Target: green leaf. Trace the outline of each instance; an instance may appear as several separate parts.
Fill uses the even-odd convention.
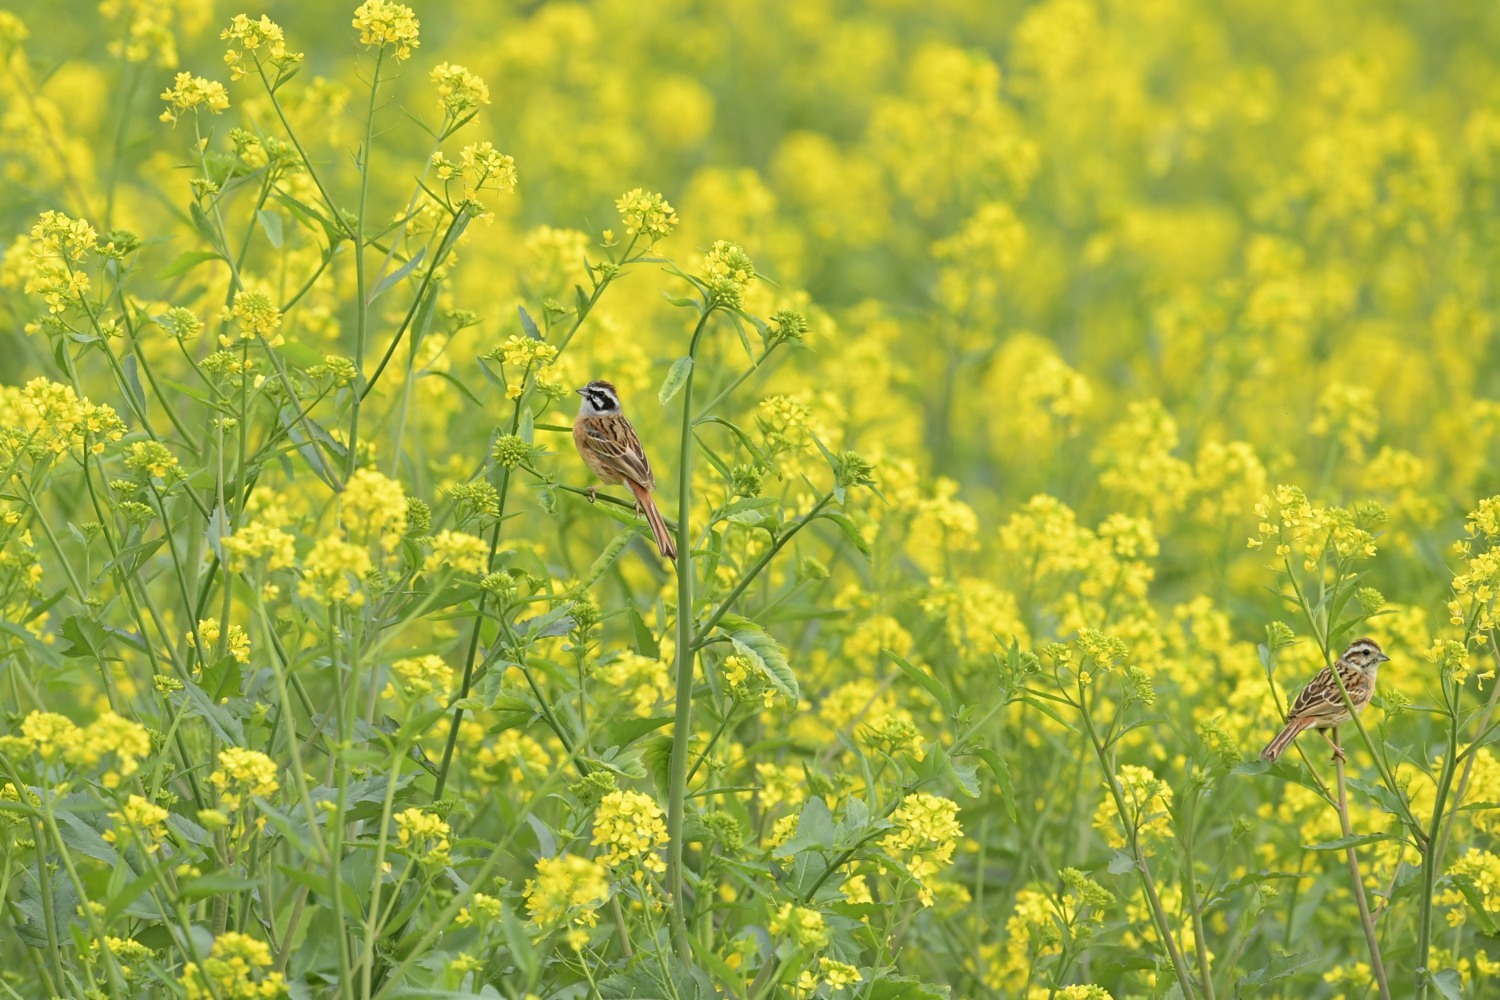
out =
[[[660,645],[639,611],[632,605],[629,609],[628,615],[633,632],[636,649],[639,654],[653,660],[659,660],[661,656]]]
[[[861,1000],[948,1000],[951,994],[947,987],[923,983],[913,977],[897,977],[886,974],[873,975],[869,988],[860,994]]]
[[[694,360],[692,356],[684,356],[674,362],[665,379],[659,391],[659,402],[664,406],[682,389],[694,365]]]
[[[518,310],[520,321],[524,331],[529,338],[539,341],[543,339],[542,335],[536,323],[524,307],[518,306]]]
[[[1135,859],[1129,854],[1122,850],[1116,849],[1108,865],[1109,874],[1120,875],[1128,873],[1136,869]]]
[[[642,718],[631,718],[611,723],[607,726],[603,745],[622,748],[630,746],[643,736],[672,723],[673,716],[654,716]]]
[[[1282,979],[1289,978],[1304,967],[1314,964],[1315,958],[1305,958],[1300,955],[1291,955],[1273,950],[1270,963],[1240,978],[1236,985],[1241,988],[1252,987],[1263,987]]]
[[[1479,889],[1470,876],[1459,874],[1449,874],[1439,880],[1439,885],[1445,885],[1458,890],[1467,901],[1481,933],[1492,936],[1497,932],[1496,922],[1486,907],[1485,895]]]
[[[513,728],[523,728],[531,723],[538,715],[536,708],[529,702],[518,697],[501,694],[491,703],[490,710],[494,716],[494,724],[491,731],[498,732]]]
[[[120,855],[99,832],[70,810],[58,809],[55,815],[59,821],[58,834],[65,845],[72,850],[112,866],[121,863]]]
[[[253,889],[259,884],[254,880],[238,876],[226,871],[208,873],[181,886],[180,893],[184,899],[215,897],[225,894]]]
[[[1435,989],[1447,1000],[1462,1000],[1462,982],[1459,970],[1450,968],[1430,975],[1430,980]]]
[[[420,264],[425,257],[426,247],[420,249],[398,269],[382,278],[369,296],[368,301],[372,303],[391,288],[407,278]]]
[[[885,654],[892,659],[904,674],[928,693],[945,713],[951,716],[954,710],[951,692],[940,682],[926,671],[912,664],[904,658],[890,649],[885,649]]]
[[[837,525],[845,536],[866,559],[870,558],[872,554],[871,547],[858,527],[847,515],[837,511],[826,511],[819,515],[820,519],[828,520]]]
[[[983,747],[976,747],[970,751],[984,762],[999,783],[1002,803],[1012,822],[1019,822],[1013,783],[1009,767],[996,751]]]
[[[164,269],[158,273],[157,278],[163,280],[185,273],[203,263],[210,261],[224,259],[217,252],[198,250],[194,251],[186,251],[180,254]]]
[[[272,209],[261,209],[256,214],[257,221],[272,247],[278,249],[282,248],[284,240],[282,217]]]
[[[73,614],[64,620],[60,629],[62,637],[69,640],[72,645],[60,651],[62,656],[70,658],[90,658],[100,661],[107,659],[103,653],[108,636],[102,626],[92,620]]]
[[[719,629],[728,635],[736,653],[746,658],[754,668],[779,692],[796,704],[800,699],[799,685],[782,648],[760,625],[740,616],[727,614],[721,618]]]
[[[640,526],[633,526],[618,533],[601,552],[589,570],[573,589],[574,594],[582,595],[609,570],[620,557],[632,541],[643,533],[644,528]]]
[[[1346,836],[1330,841],[1322,842],[1310,845],[1303,845],[1303,850],[1316,852],[1327,851],[1339,851],[1393,839],[1392,835],[1380,833],[1372,833]]]

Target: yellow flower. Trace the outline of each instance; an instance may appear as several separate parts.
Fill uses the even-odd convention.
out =
[[[822,913],[816,910],[785,903],[781,905],[770,921],[769,930],[774,935],[784,936],[792,940],[799,948],[815,950],[826,946],[831,938]]]
[[[453,685],[453,671],[440,656],[429,654],[423,656],[400,659],[391,664],[392,681],[387,686],[384,693],[386,697],[394,699],[401,695],[415,699],[431,694],[443,701],[447,699]]]
[[[880,841],[882,849],[894,856],[905,856],[907,872],[917,884],[919,898],[924,906],[933,906],[934,898],[931,883],[940,870],[951,862],[958,838],[962,836],[962,828],[957,818],[958,806],[951,800],[928,793],[917,793],[907,797],[892,815],[893,830]]]
[[[449,859],[449,838],[451,831],[449,824],[440,817],[417,808],[408,808],[394,816],[400,846],[426,865],[442,866],[447,864]]]
[[[400,484],[375,470],[362,468],[355,471],[347,480],[342,496],[341,520],[353,539],[366,539],[388,550],[396,547],[407,526],[407,498]]]
[[[602,863],[614,867],[637,861],[648,870],[660,873],[665,871],[665,863],[656,852],[667,844],[668,837],[662,810],[650,796],[629,790],[616,790],[604,796],[595,812],[593,844],[607,848]]]
[[[166,89],[159,97],[168,104],[160,117],[161,121],[175,124],[184,112],[204,108],[217,115],[228,109],[230,103],[224,84],[184,72],[178,72],[173,85]]]
[[[616,200],[616,206],[627,233],[631,235],[641,234],[645,237],[648,244],[652,244],[670,234],[677,225],[678,221],[675,211],[660,193],[649,193],[639,187],[627,192]]]
[[[104,839],[112,843],[117,842],[123,834],[126,839],[132,839],[141,844],[148,853],[155,853],[167,835],[165,823],[169,815],[167,810],[136,794],[130,794],[125,805],[118,810],[110,812],[109,817],[115,822],[115,827],[103,833]]]
[[[152,61],[160,68],[171,68],[177,66],[178,58],[176,40],[172,30],[173,7],[155,0],[102,0],[99,6],[100,15],[116,23],[114,33],[119,33],[107,46],[111,55],[133,63]]]
[[[246,66],[245,54],[249,51],[253,63],[258,67],[264,62],[273,66],[279,74],[298,65],[303,60],[303,54],[287,51],[283,29],[264,14],[256,21],[243,14],[233,16],[230,26],[221,32],[220,38],[231,42],[223,60],[230,67],[231,80],[237,80],[251,72]]]
[[[629,704],[634,715],[642,717],[650,716],[658,705],[670,699],[672,690],[667,663],[629,651],[621,653],[608,663],[597,668],[596,675],[606,688]]]
[[[298,587],[298,594],[304,598],[347,604],[352,607],[361,607],[366,597],[362,590],[357,589],[374,568],[368,548],[353,545],[338,537],[324,536],[318,540],[303,562],[303,578]]]
[[[435,85],[441,105],[448,116],[458,118],[475,110],[481,105],[490,103],[490,93],[485,81],[461,65],[445,62],[435,67],[429,77]]]
[[[233,534],[223,538],[221,543],[226,555],[227,568],[232,572],[244,572],[251,564],[264,560],[264,567],[268,572],[293,565],[295,560],[295,541],[292,535],[263,521],[250,521]]]
[[[754,265],[743,249],[737,245],[720,239],[713,246],[706,256],[703,269],[703,279],[713,300],[728,307],[736,308],[741,305],[746,288],[757,277]]]
[[[432,551],[424,562],[425,572],[434,573],[446,570],[474,575],[485,572],[488,560],[488,547],[482,538],[462,532],[445,530],[432,538]]]
[[[536,867],[536,878],[525,882],[524,894],[532,921],[540,927],[549,928],[565,924],[593,927],[597,922],[597,910],[610,896],[607,872],[603,866],[589,859],[567,854],[553,858],[539,858]]]
[[[356,9],[352,24],[360,33],[360,43],[367,46],[392,46],[395,57],[400,61],[409,58],[412,50],[420,44],[418,39],[419,21],[410,7],[387,0],[367,0]]]
[[[209,781],[220,793],[220,801],[229,810],[239,810],[246,796],[269,798],[279,789],[279,769],[273,760],[261,752],[237,747],[230,747],[218,752],[218,768],[210,774]]]
[[[201,968],[194,961],[184,964],[180,980],[190,1000],[267,1000],[288,995],[287,985],[281,973],[267,971],[273,964],[271,949],[267,944],[242,933],[226,932],[217,937]]]
[[[217,644],[222,634],[220,623],[215,617],[198,621],[196,637],[192,631],[187,632],[184,637],[188,646],[196,649],[198,637],[202,640],[206,649]],[[238,663],[245,664],[249,663],[250,643],[248,635],[241,626],[231,625],[225,638],[226,647],[229,653]]]
[[[243,339],[258,337],[264,338],[272,346],[278,346],[285,340],[277,333],[282,321],[281,312],[271,295],[265,288],[246,288],[236,292],[232,304],[226,312],[226,317],[238,325]],[[226,335],[220,335],[220,343],[229,347],[235,341]]]

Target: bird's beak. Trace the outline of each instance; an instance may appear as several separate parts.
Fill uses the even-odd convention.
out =
[[[1379,657],[1379,662],[1383,662],[1387,661],[1391,659],[1388,655],[1382,653]]]
[[[586,390],[583,388],[579,388],[574,390],[576,394],[584,394]]]

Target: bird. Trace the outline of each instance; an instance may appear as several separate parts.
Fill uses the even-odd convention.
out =
[[[676,559],[676,544],[651,495],[655,487],[654,475],[637,433],[625,415],[615,386],[608,381],[597,379],[574,391],[583,396],[579,414],[573,426],[573,435],[576,447],[587,465],[607,485],[617,485],[623,482],[633,493],[638,509],[646,518],[661,556],[668,560]],[[589,488],[589,501],[593,501],[597,486]]]
[[[1268,761],[1275,761],[1303,730],[1310,728],[1326,731],[1350,720],[1351,714],[1332,672],[1336,669],[1356,713],[1362,710],[1373,697],[1378,666],[1389,659],[1376,642],[1368,638],[1361,638],[1351,644],[1332,667],[1326,667],[1300,692],[1288,711],[1286,727],[1262,750],[1261,757]],[[1335,759],[1342,759],[1342,752],[1335,742]]]

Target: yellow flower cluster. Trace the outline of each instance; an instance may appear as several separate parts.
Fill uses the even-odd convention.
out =
[[[304,58],[303,53],[288,51],[282,27],[263,14],[257,21],[243,14],[233,16],[229,26],[220,33],[220,39],[231,41],[223,59],[230,70],[231,80],[239,80],[253,70],[259,71],[264,64],[270,64],[279,74],[297,66]],[[247,66],[246,52],[250,54],[249,61],[254,67]]]
[[[538,926],[549,929],[566,925],[576,930],[597,925],[597,909],[609,899],[610,892],[606,869],[596,861],[570,854],[563,854],[553,858],[539,858],[536,865],[536,877],[526,881],[524,894],[531,919]]]
[[[219,799],[223,806],[232,811],[241,809],[246,796],[269,798],[280,789],[278,765],[270,758],[259,751],[230,746],[218,753],[218,767],[209,775],[209,783],[219,791]]]
[[[107,443],[118,441],[125,435],[126,426],[112,407],[79,397],[70,386],[37,377],[21,387],[0,386],[0,457],[9,462],[28,455],[34,458],[63,455],[75,449],[95,455],[102,454]]]
[[[384,48],[390,46],[397,60],[405,61],[420,43],[418,37],[420,24],[413,10],[407,6],[387,0],[367,0],[355,10],[353,25],[360,33],[361,45]]]
[[[953,800],[920,791],[907,797],[891,816],[893,830],[879,841],[881,848],[893,856],[904,859],[907,872],[917,885],[918,897],[924,907],[934,904],[934,880],[941,870],[949,865],[963,831],[957,817],[959,807]]]
[[[180,981],[188,1000],[271,1000],[289,995],[284,975],[270,970],[273,964],[271,948],[265,943],[240,932],[225,932],[215,938],[210,953],[200,968],[196,962],[184,964]]]
[[[477,110],[479,106],[490,103],[490,93],[485,81],[461,65],[445,62],[433,68],[429,76],[436,88],[441,106],[449,117],[458,118]]]
[[[628,864],[639,863],[646,871],[665,872],[665,865],[658,852],[668,841],[663,811],[649,795],[627,790],[617,790],[604,796],[595,812],[592,844],[606,848],[602,861],[606,865],[617,868]]]
[[[432,654],[396,660],[391,666],[391,683],[385,688],[385,696],[394,699],[401,697],[415,700],[431,694],[440,701],[446,700],[453,686],[453,672],[442,657]]]
[[[178,72],[172,85],[162,92],[160,98],[167,106],[160,116],[161,121],[175,124],[185,112],[204,109],[216,114],[226,111],[230,105],[227,91],[222,83],[195,76],[187,72]]]
[[[653,244],[669,235],[678,226],[678,219],[673,208],[660,193],[647,192],[639,187],[627,192],[616,200],[616,207],[627,234],[632,236],[643,235],[648,244]]]
[[[800,949],[816,950],[827,946],[831,938],[823,914],[817,910],[796,905],[792,903],[784,903],[776,911],[769,924],[771,934],[787,938]]]
[[[104,832],[103,837],[107,842],[133,841],[139,844],[149,853],[156,853],[167,836],[166,821],[170,813],[160,806],[137,794],[131,794],[121,808],[108,814],[115,827]]]
[[[450,839],[451,829],[447,821],[429,812],[416,808],[408,808],[394,815],[399,846],[425,865],[441,867],[449,862]]]
[[[407,496],[398,482],[373,469],[360,468],[346,480],[342,496],[341,521],[352,539],[365,540],[387,550],[394,549],[407,527]]]
[[[424,570],[429,573],[449,571],[478,576],[486,571],[488,560],[488,547],[484,540],[471,534],[445,529],[432,538],[432,549],[424,563]]]
[[[33,711],[22,722],[20,734],[30,750],[48,762],[60,761],[74,767],[90,770],[108,759],[111,764],[101,775],[101,783],[107,788],[117,788],[124,779],[136,773],[141,763],[151,752],[150,736],[144,727],[111,711],[105,711],[87,726],[79,727],[66,717],[56,713]]]
[[[190,648],[197,648],[198,640],[202,640],[205,651],[215,646],[223,636],[227,652],[240,664],[249,664],[251,644],[248,634],[241,626],[233,625],[224,633],[217,618],[201,619],[197,624],[196,634],[192,631],[185,633],[184,640]]]
[[[615,692],[625,701],[636,716],[642,717],[651,716],[658,706],[671,698],[672,690],[667,663],[627,650],[596,669],[595,673],[602,683]]]

